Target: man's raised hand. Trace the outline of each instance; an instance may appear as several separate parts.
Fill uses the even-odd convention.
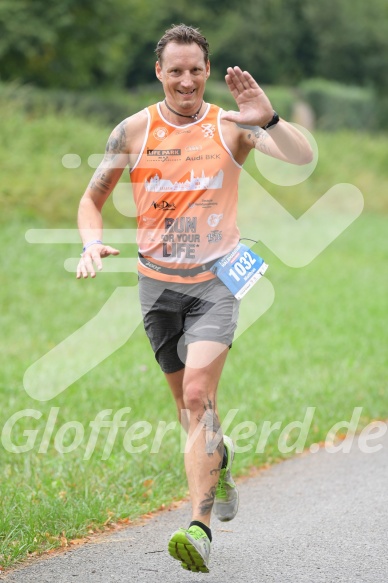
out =
[[[273,118],[273,108],[267,96],[248,71],[243,72],[238,66],[227,68],[227,74],[225,77],[226,82],[239,108],[239,112],[231,111],[222,113],[222,119],[233,122],[246,125],[263,127]]]

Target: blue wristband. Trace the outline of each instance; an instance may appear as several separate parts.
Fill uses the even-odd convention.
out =
[[[102,244],[103,246],[103,242],[100,240],[93,240],[85,244],[83,248],[83,252],[84,252],[91,246],[95,244]]]

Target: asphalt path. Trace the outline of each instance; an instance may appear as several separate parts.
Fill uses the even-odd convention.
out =
[[[179,527],[188,525],[191,505],[185,503],[175,510],[163,512],[144,522],[94,539],[89,543],[54,556],[37,559],[1,576],[0,579],[12,583],[122,583],[126,582],[169,583],[251,583],[388,583],[388,432],[366,443],[356,436],[349,452],[328,453],[323,447],[314,453],[305,453],[274,466],[240,483],[240,511],[231,523],[220,523],[215,518],[212,525],[213,537],[209,574],[185,572],[167,553],[167,544],[170,534]],[[365,447],[380,445],[379,451],[365,453]]]

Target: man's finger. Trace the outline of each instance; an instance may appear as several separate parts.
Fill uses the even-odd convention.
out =
[[[98,270],[102,270],[102,263],[100,253],[96,251],[92,251],[91,254],[92,261],[93,261],[98,269]]]
[[[232,111],[222,112],[221,118],[222,120],[231,121],[237,123],[241,121],[241,116],[239,112]]]
[[[93,279],[96,275],[96,272],[94,266],[95,265],[100,272],[103,267],[101,259],[102,257],[106,257],[110,255],[117,255],[121,252],[117,249],[109,246],[100,246],[91,249],[84,253],[77,267],[77,273],[76,275],[77,279],[83,278],[87,278],[89,274]]]
[[[81,277],[86,278],[88,277],[88,275],[83,258],[81,258],[77,267],[77,276],[76,274],[77,279],[80,279]]]
[[[84,267],[85,265],[85,271],[83,271],[83,277],[87,277],[88,272],[90,275],[93,279],[96,275],[94,268],[92,258],[91,260],[90,254],[86,253],[85,253],[83,257]]]
[[[105,246],[103,250],[104,251],[104,255],[102,256],[113,255],[117,255],[121,252],[119,250],[110,246]]]

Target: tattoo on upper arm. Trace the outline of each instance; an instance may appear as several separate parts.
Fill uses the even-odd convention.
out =
[[[108,140],[106,146],[104,158],[94,174],[89,184],[90,189],[105,195],[111,187],[114,176],[113,170],[115,169],[117,162],[117,157],[125,152],[126,141],[125,122],[124,120],[114,130]]]
[[[117,127],[111,135],[107,143],[106,148],[106,152],[110,154],[118,154],[123,152],[125,148],[126,142],[126,134],[125,129],[126,121],[122,121]]]
[[[97,169],[92,178],[89,184],[89,188],[94,191],[98,192],[101,194],[106,194],[111,186],[112,180],[112,172],[104,168],[97,168]]]

